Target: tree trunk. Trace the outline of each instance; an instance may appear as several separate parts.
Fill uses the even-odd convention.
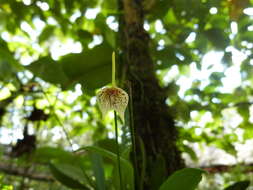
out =
[[[137,145],[138,172],[140,176],[142,168],[141,165],[144,161],[141,152],[139,138],[143,142],[146,155],[146,160],[144,184],[144,190],[153,190],[157,189],[159,185],[165,177],[185,166],[180,156],[180,151],[176,148],[177,131],[172,117],[170,116],[168,107],[165,102],[168,95],[165,89],[160,86],[155,74],[154,65],[150,56],[149,49],[149,34],[143,29],[144,15],[143,7],[140,0],[119,0],[119,10],[124,13],[119,20],[120,25],[119,34],[119,42],[122,53],[121,61],[123,64],[122,74],[131,86],[132,91],[133,109],[133,122],[135,129],[135,137]],[[164,173],[164,177],[160,174]]]

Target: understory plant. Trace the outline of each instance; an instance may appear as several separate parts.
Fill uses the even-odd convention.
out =
[[[37,150],[37,157],[43,157],[47,152],[46,157],[50,159],[50,170],[55,179],[64,185],[72,189],[93,190],[143,190],[141,180],[135,180],[140,178],[137,173],[136,152],[134,138],[134,130],[130,128],[132,139],[132,145],[124,151],[120,151],[118,120],[117,113],[123,124],[125,121],[124,114],[130,98],[124,90],[116,86],[115,73],[116,69],[115,60],[115,52],[112,55],[112,85],[109,87],[105,87],[100,90],[97,95],[97,102],[104,118],[109,111],[114,110],[115,141],[109,138],[105,140],[99,145],[89,146],[83,147],[72,153],[63,150],[61,151],[51,148],[50,149],[44,148]],[[202,178],[202,175],[206,173],[204,170],[196,168],[185,168],[175,172],[164,181],[157,190],[192,190],[196,189]],[[225,188],[225,190],[231,190],[235,189],[242,190],[246,190],[249,185],[249,181],[242,181]],[[133,151],[134,159],[134,165],[130,160],[129,156],[131,151]]]

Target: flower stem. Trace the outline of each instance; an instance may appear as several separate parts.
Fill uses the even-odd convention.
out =
[[[112,55],[112,86],[115,87],[116,86],[115,77],[115,69],[116,68],[115,64],[116,66],[115,61],[115,52],[113,52]]]
[[[122,182],[121,170],[120,157],[119,145],[118,138],[118,131],[117,120],[117,116],[116,111],[114,111],[114,115],[115,129],[115,135],[116,139],[114,140],[116,140],[117,150],[117,156],[118,168],[119,176],[120,186],[120,190],[123,190],[122,185],[123,185]]]
[[[138,189],[140,189],[139,186],[141,186],[139,181],[139,176],[137,160],[137,156],[136,143],[135,139],[136,137],[134,125],[133,107],[132,96],[132,91],[131,82],[129,85],[130,105],[129,104],[130,121],[130,129],[132,145],[133,157],[133,161],[135,172],[135,176],[136,182],[135,180]]]
[[[118,133],[117,116],[116,111],[114,111],[114,115],[115,131],[115,137],[117,148],[117,156],[118,168],[119,176],[120,186],[120,190],[123,190],[122,181],[121,171],[120,156],[119,146],[118,137]],[[114,87],[116,86],[115,77],[115,71],[116,73],[115,69],[116,65],[115,67],[115,53],[113,50],[112,57],[112,86]]]

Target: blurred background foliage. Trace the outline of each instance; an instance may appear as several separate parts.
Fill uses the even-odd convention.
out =
[[[95,144],[114,152],[116,148],[113,140],[112,113],[103,120],[96,104],[95,91],[111,82],[111,52],[117,49],[118,16],[122,13],[117,11],[117,1],[113,0],[8,0],[0,0],[0,131],[1,155],[0,172],[1,189],[68,189],[53,180],[52,175],[57,176],[60,168],[68,172],[74,158],[77,164],[81,162],[87,172],[87,186],[92,187],[94,182],[88,180],[93,170],[89,160],[101,160],[96,156],[86,157],[69,155],[69,151],[76,150],[81,147]],[[146,14],[144,27],[151,37],[150,51],[161,85],[168,89],[168,97],[166,101],[176,121],[179,134],[178,146],[182,151],[187,165],[194,167],[205,167],[210,171],[198,188],[212,190],[224,188],[236,181],[252,179],[253,148],[253,87],[253,61],[252,57],[253,39],[253,0],[144,0],[143,4]],[[130,141],[127,125],[121,125],[121,151],[129,151]],[[104,168],[106,180],[114,172],[110,164]],[[85,184],[80,183],[80,171],[76,171],[75,183],[81,187]],[[59,164],[65,163],[63,168],[56,164],[48,166],[52,160]],[[65,174],[68,182],[69,174]]]

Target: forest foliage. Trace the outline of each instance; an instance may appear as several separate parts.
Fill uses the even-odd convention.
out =
[[[121,54],[118,44],[119,13],[116,0],[84,0],[80,1],[68,0],[0,0],[0,140],[1,146],[0,181],[2,189],[27,186],[36,188],[39,182],[41,189],[65,189],[69,188],[86,189],[119,189],[119,174],[117,168],[117,146],[114,140],[114,123],[112,112],[103,119],[96,103],[95,95],[98,90],[111,83],[111,55],[114,50],[117,56]],[[142,2],[145,10],[145,22],[143,26],[152,39],[149,45],[150,54],[155,65],[156,75],[161,85],[169,90],[166,102],[175,121],[179,132],[178,147],[194,165],[198,165],[198,155],[193,147],[203,147],[212,146],[220,149],[235,158],[236,164],[240,163],[240,152],[236,145],[248,143],[253,137],[253,106],[253,65],[252,57],[253,41],[253,0],[146,0]],[[188,190],[196,188],[205,170],[189,168],[178,171],[167,179],[162,160],[154,168],[154,189],[165,190],[179,184],[183,177]],[[134,169],[129,158],[131,150],[131,140],[128,129],[130,113],[127,108],[125,125],[119,119],[121,162],[123,181],[126,189],[134,189]],[[245,171],[240,167],[216,189],[245,189],[249,186],[248,175],[240,175]],[[13,177],[13,168],[22,168],[17,172],[22,177]],[[43,178],[45,182],[32,180],[36,178]],[[64,185],[53,181],[53,177]],[[236,181],[241,181],[231,186]]]

